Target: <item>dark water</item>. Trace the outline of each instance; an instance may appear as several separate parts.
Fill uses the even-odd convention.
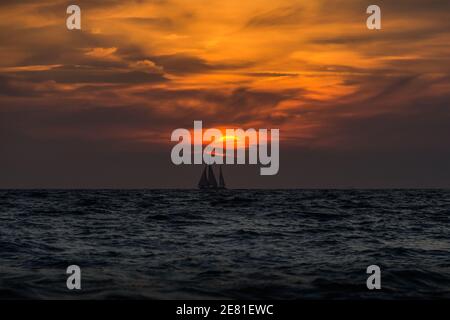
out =
[[[258,299],[317,299],[328,298],[337,299],[370,298],[393,299],[416,298],[450,298],[450,190],[392,190],[370,191],[306,190],[274,191],[239,190],[219,192],[145,190],[129,191],[98,190],[94,191],[0,191],[0,298],[91,298],[100,299],[123,298],[171,298],[212,299],[229,298]],[[73,263],[82,268],[82,290],[75,292],[66,289],[66,268]],[[373,264],[380,265],[382,272],[382,291],[368,291],[366,285],[366,267]]]

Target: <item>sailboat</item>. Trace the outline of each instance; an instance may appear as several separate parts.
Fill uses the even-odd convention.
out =
[[[212,165],[206,165],[204,168],[198,184],[198,188],[201,189],[211,189],[209,190],[225,189],[225,183],[222,172],[222,168],[220,167],[219,181],[218,183],[214,174],[213,167]]]
[[[198,188],[201,189],[208,189],[209,187],[209,185],[207,175],[207,166],[205,166],[199,182],[198,184]]]
[[[221,189],[226,189],[224,178],[222,172],[222,166],[220,166],[219,169],[220,172],[219,177],[219,183],[218,188]]]

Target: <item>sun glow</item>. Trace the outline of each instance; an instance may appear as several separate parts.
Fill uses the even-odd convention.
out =
[[[229,141],[233,140],[235,141],[239,141],[239,137],[231,135],[225,135],[221,137],[220,140],[223,141]]]

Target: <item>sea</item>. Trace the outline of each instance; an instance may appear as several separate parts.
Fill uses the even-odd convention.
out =
[[[226,190],[210,191],[188,190],[0,190],[0,299],[248,299],[252,300],[267,299],[333,299],[337,300],[372,299],[392,300],[403,299],[450,299],[450,190]],[[81,290],[68,290],[66,283],[68,278],[67,267],[75,264],[81,269]],[[367,268],[372,265],[379,266],[381,290],[367,288]]]

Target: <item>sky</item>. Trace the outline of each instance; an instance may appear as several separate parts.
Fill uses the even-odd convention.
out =
[[[304,1],[288,0],[237,0],[67,1],[4,1],[0,5],[0,188],[194,188],[201,173],[201,166],[173,165],[169,156],[174,143],[170,141],[171,132],[178,128],[192,129],[194,120],[202,120],[204,128],[280,128],[280,170],[276,176],[259,176],[259,166],[225,166],[224,171],[228,186],[237,188],[450,188],[450,182],[450,2],[446,0],[399,0],[395,1],[331,0]],[[366,26],[366,8],[373,3],[379,5],[382,13],[382,30],[368,30]],[[66,9],[72,3],[81,7],[82,29],[69,31],[66,27]]]

